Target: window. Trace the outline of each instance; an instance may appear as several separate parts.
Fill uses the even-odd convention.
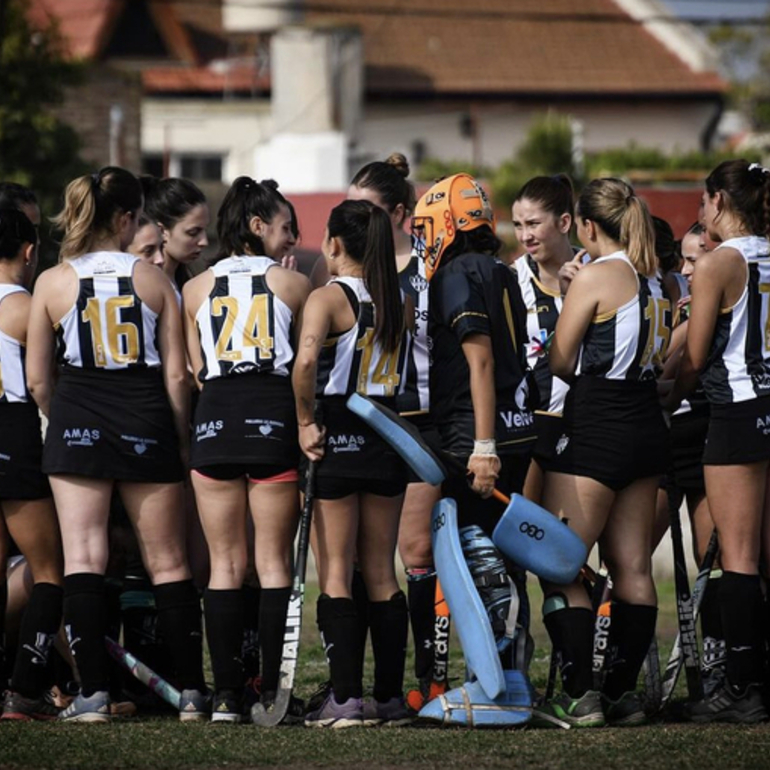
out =
[[[185,153],[172,153],[168,159],[167,168],[163,155],[148,153],[142,157],[142,172],[161,178],[166,176],[186,178],[195,181],[222,181],[224,160],[222,155]]]

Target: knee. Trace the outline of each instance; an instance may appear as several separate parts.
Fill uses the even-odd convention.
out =
[[[406,569],[432,567],[434,563],[430,535],[428,534],[407,538],[403,538],[399,543],[399,553]]]

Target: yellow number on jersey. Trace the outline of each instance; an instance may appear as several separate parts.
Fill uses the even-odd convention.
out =
[[[651,364],[661,367],[670,341],[670,324],[666,323],[667,314],[670,320],[671,304],[669,299],[649,297],[644,312],[644,319],[649,321],[648,330],[648,337],[640,364],[643,368]],[[661,339],[662,343],[656,352],[655,348],[656,339]]]
[[[374,328],[367,328],[363,336],[358,340],[356,348],[362,351],[357,384],[357,392],[367,394],[367,383],[384,387],[382,395],[389,396],[395,395],[401,379],[398,369],[400,346],[392,353],[383,352],[378,359],[372,372],[371,367],[374,345]]]
[[[137,362],[139,355],[139,331],[134,323],[120,321],[120,309],[134,307],[136,298],[132,295],[122,295],[107,299],[103,306],[106,316],[107,338],[107,348],[114,364],[128,364]],[[87,300],[85,308],[82,312],[82,320],[90,325],[95,364],[99,367],[106,367],[108,363],[102,331],[102,308],[99,298],[92,297]]]
[[[259,349],[259,359],[269,359],[273,356],[274,338],[269,333],[269,299],[267,293],[253,296],[243,333],[243,347],[255,347]],[[218,360],[227,361],[238,361],[242,359],[242,351],[229,349],[235,328],[235,324],[239,308],[238,300],[234,297],[216,297],[212,302],[212,315],[216,317],[220,316],[226,311],[225,319],[220,333],[215,345],[215,352]]]

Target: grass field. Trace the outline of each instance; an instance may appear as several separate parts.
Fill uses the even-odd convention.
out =
[[[744,768],[770,768],[770,725],[749,728],[725,726],[697,726],[664,721],[636,729],[484,731],[452,730],[434,728],[364,729],[338,731],[291,728],[258,729],[251,725],[182,725],[169,716],[118,721],[110,725],[0,723],[0,768],[144,768],[365,767],[377,770],[400,767],[429,768],[555,768],[559,769],[602,768],[677,768],[698,770]],[[306,605],[298,688],[299,694],[306,697],[327,674],[314,622],[313,594]],[[661,604],[659,634],[664,662],[676,632],[672,585],[660,584]],[[547,675],[548,653],[542,624],[535,622],[533,630],[538,645],[531,676],[536,687],[543,689]],[[455,643],[450,673],[459,677],[462,671],[461,655]],[[533,607],[538,608],[540,599],[537,589],[531,590]]]

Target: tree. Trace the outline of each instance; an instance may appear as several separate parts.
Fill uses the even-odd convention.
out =
[[[0,148],[0,180],[13,181],[29,186],[37,195],[45,212],[53,212],[60,204],[62,191],[67,182],[86,171],[79,157],[79,140],[75,131],[59,119],[54,108],[63,102],[66,87],[77,84],[81,78],[81,67],[65,59],[60,33],[53,23],[42,29],[34,29],[28,21],[28,0],[0,0],[0,11],[4,11],[0,24]]]

